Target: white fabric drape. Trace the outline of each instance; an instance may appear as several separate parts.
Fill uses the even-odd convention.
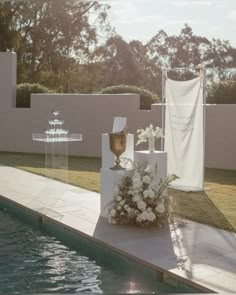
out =
[[[186,191],[199,191],[203,190],[204,167],[204,150],[203,113],[203,87],[202,78],[199,77],[188,81],[175,81],[167,78],[165,86],[166,103],[165,114],[165,133],[164,150],[167,151],[168,162],[167,167],[168,173],[173,173],[175,174],[180,178],[172,183],[172,187]]]

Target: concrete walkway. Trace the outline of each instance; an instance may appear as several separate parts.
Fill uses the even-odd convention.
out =
[[[91,237],[106,244],[110,247],[129,254],[157,268],[167,271],[165,277],[168,277],[168,272],[182,277],[216,292],[223,293],[236,293],[236,234],[203,225],[193,222],[185,221],[174,226],[156,230],[150,230],[124,226],[111,225],[107,223],[106,219],[100,217],[100,194],[62,183],[10,167],[0,166],[0,195],[33,210],[46,215]]]

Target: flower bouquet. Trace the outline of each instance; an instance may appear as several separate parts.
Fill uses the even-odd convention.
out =
[[[163,132],[161,128],[157,126],[155,129],[151,123],[146,129],[139,129],[137,130],[138,136],[138,140],[136,144],[137,145],[138,145],[143,142],[147,142],[148,140],[149,147],[149,151],[152,152],[155,150],[155,139],[157,139],[161,137],[163,137]]]
[[[171,182],[178,177],[175,175],[170,175],[165,180],[161,179],[158,181],[157,167],[148,166],[141,163],[133,162],[133,171],[131,175],[127,177],[124,177],[121,183],[115,187],[114,194],[114,199],[109,210],[108,217],[108,221],[113,224],[133,224],[146,227],[155,226],[160,227],[168,221],[169,213],[169,201],[166,189]]]

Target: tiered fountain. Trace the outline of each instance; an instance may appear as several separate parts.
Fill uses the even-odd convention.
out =
[[[54,118],[48,121],[50,126],[49,129],[45,130],[43,134],[33,133],[33,141],[40,141],[45,143],[45,161],[46,175],[52,178],[59,178],[57,177],[63,178],[63,181],[67,182],[68,166],[68,142],[82,141],[82,134],[72,133],[62,128],[65,121],[58,119],[59,111],[53,111]]]
[[[43,134],[33,134],[33,140],[37,141],[48,142],[63,142],[78,141],[82,141],[82,134],[69,133],[69,131],[61,128],[65,121],[57,119],[57,115],[58,116],[60,112],[58,111],[53,111],[54,118],[53,119],[48,121],[50,125],[50,129],[45,130]]]

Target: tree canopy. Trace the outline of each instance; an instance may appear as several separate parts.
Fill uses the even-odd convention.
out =
[[[216,39],[210,40],[205,37],[195,35],[190,26],[185,24],[179,35],[168,35],[165,31],[161,30],[145,44],[138,40],[127,42],[115,32],[108,20],[108,14],[109,6],[98,1],[58,0],[47,0],[21,1],[0,1],[0,51],[14,50],[17,54],[18,83],[40,83],[52,89],[67,92],[97,92],[105,87],[122,84],[134,85],[146,88],[161,95],[161,75],[162,67],[170,68],[196,66],[203,63],[207,68],[208,79],[223,81],[230,78],[235,78],[235,72],[231,71],[236,65],[236,48],[232,47],[229,41]],[[182,73],[170,73],[176,78],[190,77],[194,73],[186,71]]]
[[[99,37],[97,33],[99,29],[103,31],[104,35],[109,33],[111,29],[106,19],[108,6],[94,1],[89,2],[70,0],[36,0],[32,1],[5,1],[0,3],[0,41],[4,40],[4,42],[0,42],[0,50],[5,51],[13,48],[17,53],[18,61],[18,82],[36,82],[47,83],[48,79],[51,78],[54,85],[56,80],[65,87],[69,81],[70,74],[76,68],[77,64],[85,63],[91,58],[93,49],[99,41]],[[91,20],[92,16],[96,21],[96,27],[92,24]]]

